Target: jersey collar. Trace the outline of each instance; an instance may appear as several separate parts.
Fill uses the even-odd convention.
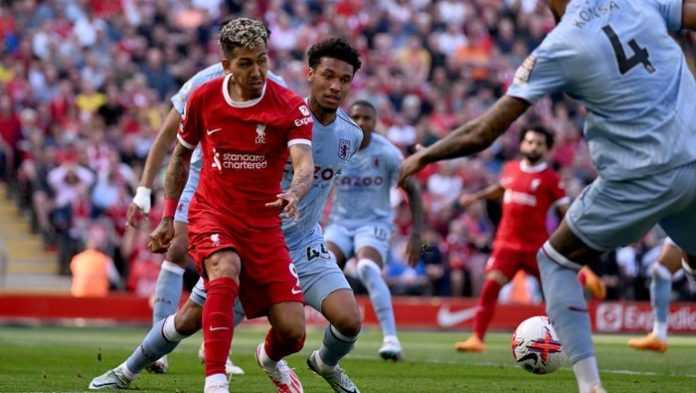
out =
[[[255,105],[263,99],[267,86],[267,82],[265,82],[260,96],[254,99],[246,101],[234,101],[229,94],[228,85],[229,85],[232,74],[228,74],[223,81],[222,88],[223,95],[225,100],[227,104],[235,108],[247,108],[251,107]]]
[[[546,162],[543,162],[533,166],[529,166],[524,160],[521,160],[519,166],[521,171],[528,173],[537,173],[542,171],[546,169],[548,165]]]

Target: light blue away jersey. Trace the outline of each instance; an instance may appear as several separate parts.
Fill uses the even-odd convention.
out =
[[[330,224],[334,224],[354,229],[373,223],[380,223],[391,227],[393,223],[393,211],[390,201],[390,188],[396,184],[403,156],[400,150],[393,145],[390,141],[381,135],[373,132],[371,142],[366,148],[358,152],[343,170],[336,182],[336,190],[329,220]]]
[[[328,125],[324,126],[313,116],[314,123],[312,137],[312,151],[315,168],[314,173],[314,183],[312,189],[300,200],[298,208],[301,217],[297,222],[282,215],[282,228],[288,248],[292,250],[296,246],[300,245],[303,240],[317,230],[321,231],[319,223],[325,204],[335,178],[341,173],[348,161],[358,150],[363,138],[362,131],[343,110],[339,109],[335,120]],[[291,162],[287,162],[281,186],[284,191],[289,190],[292,180],[293,172]]]
[[[603,178],[614,180],[634,178],[656,173],[696,160],[696,83],[687,66],[682,50],[668,34],[668,30],[676,31],[681,28],[682,0],[574,0],[569,2],[566,12],[559,24],[521,65],[507,94],[524,99],[532,103],[548,93],[563,92],[583,103],[588,111],[584,132],[596,169]]]
[[[183,84],[180,89],[170,100],[176,111],[183,114],[188,97],[198,87],[210,81],[218,78],[224,76],[224,71],[221,63],[216,63],[200,71]],[[196,173],[200,173],[202,162],[202,153],[198,145],[192,154],[190,170]],[[287,85],[281,77],[268,70],[267,77],[273,80],[282,86],[287,87]]]

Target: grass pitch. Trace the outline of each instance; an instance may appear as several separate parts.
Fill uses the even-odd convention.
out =
[[[350,356],[342,361],[342,365],[363,393],[384,392],[577,392],[574,376],[568,367],[546,376],[532,375],[514,364],[510,349],[510,333],[492,333],[487,337],[488,351],[483,354],[464,354],[453,351],[453,342],[466,338],[467,332],[450,333],[430,332],[401,332],[400,337],[404,346],[405,361],[396,363],[383,361],[376,354],[382,339],[378,331],[370,330],[362,334],[357,346]],[[146,333],[147,328],[121,327],[110,328],[0,327],[0,392],[84,392],[92,378],[119,364],[128,356]],[[626,346],[627,336],[597,335],[595,340],[603,380],[608,392],[696,392],[696,337],[671,337],[669,350],[664,354],[637,352]],[[201,392],[203,385],[203,368],[196,355],[202,337],[198,334],[181,343],[170,357],[170,373],[166,375],[143,374],[131,384],[130,391],[149,392]],[[242,327],[235,332],[233,360],[246,371],[245,375],[235,378],[230,386],[232,392],[273,392],[273,385],[256,365],[253,354],[265,331],[255,327]],[[325,381],[308,370],[305,364],[306,356],[319,345],[323,333],[318,330],[310,330],[304,351],[287,359],[303,383],[305,392],[332,392]]]

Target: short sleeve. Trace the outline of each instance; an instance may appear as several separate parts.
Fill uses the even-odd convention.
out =
[[[185,109],[186,102],[189,95],[193,89],[193,78],[187,81],[180,89],[170,100],[174,108],[179,114],[183,114]]]
[[[649,2],[656,6],[658,11],[665,21],[669,30],[672,31],[679,31],[682,27],[683,0],[650,0]]]
[[[181,124],[180,122],[177,138],[182,145],[187,148],[193,150],[201,139],[203,127],[201,115],[201,96],[194,92],[187,101],[184,109],[181,113]]]
[[[396,147],[392,145],[390,151],[390,180],[393,185],[397,183],[398,181],[401,165],[404,159],[403,153]]]
[[[305,102],[298,97],[298,99],[301,103],[291,110],[290,115],[292,119],[288,136],[288,147],[297,144],[305,144],[311,146],[313,121],[310,111]]]
[[[541,46],[532,52],[516,70],[513,81],[507,92],[508,95],[520,98],[530,103],[534,103],[544,96],[561,90],[566,83],[561,63],[551,50],[545,47],[546,40]]]
[[[559,176],[554,174],[551,176],[549,176],[549,184],[551,196],[552,201],[554,206],[566,204],[570,203],[570,198],[566,194],[562,181]]]

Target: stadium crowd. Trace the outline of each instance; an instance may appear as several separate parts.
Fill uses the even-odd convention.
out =
[[[356,76],[348,102],[364,98],[379,108],[379,130],[408,155],[417,143],[427,145],[446,135],[454,127],[480,114],[505,92],[517,68],[554,25],[553,18],[540,0],[259,0],[4,0],[0,2],[0,180],[10,184],[15,199],[49,248],[57,249],[63,275],[68,273],[69,260],[84,248],[86,239],[107,231],[100,248],[112,257],[129,290],[145,295],[151,291],[162,259],[144,249],[149,228],[126,229],[125,216],[150,146],[170,105],[169,98],[197,71],[220,60],[216,28],[229,17],[241,14],[263,20],[272,31],[269,44],[274,72],[282,76],[293,91],[307,96],[305,50],[314,42],[331,35],[345,36],[360,50],[364,66]],[[465,296],[477,295],[500,211],[498,204],[481,202],[464,210],[456,204],[459,193],[476,191],[497,180],[503,162],[516,156],[518,148],[517,126],[531,122],[544,124],[556,131],[556,144],[549,159],[562,176],[568,194],[574,198],[595,176],[581,132],[584,116],[583,108],[563,95],[540,101],[527,116],[489,149],[475,157],[431,166],[421,176],[427,220],[426,243],[421,263],[413,270],[402,262],[410,217],[402,194],[394,194],[397,224],[387,276],[395,294],[429,294]],[[648,269],[661,243],[657,230],[639,243],[609,254],[605,264],[595,267],[610,287],[609,299],[624,296],[647,300]],[[692,65],[696,53],[695,36],[686,34],[679,38]],[[689,299],[694,295],[683,283],[678,296]],[[156,223],[161,211],[156,207],[151,214]]]

